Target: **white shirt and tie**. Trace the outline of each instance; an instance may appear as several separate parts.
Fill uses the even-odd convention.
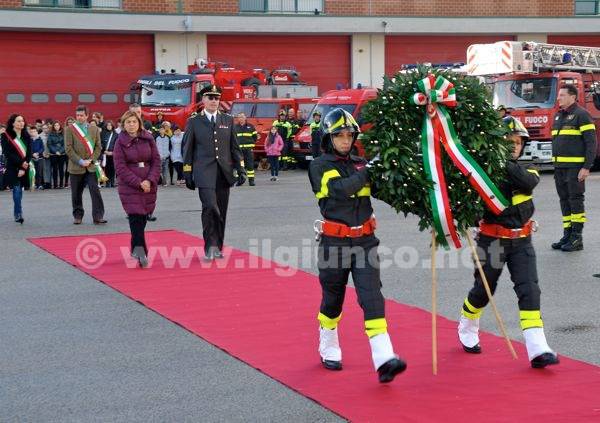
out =
[[[215,125],[217,112],[216,110],[214,113],[211,113],[205,110],[205,114],[209,122],[210,122]]]

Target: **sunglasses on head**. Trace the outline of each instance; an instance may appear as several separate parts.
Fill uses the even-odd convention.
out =
[[[206,97],[210,100],[217,100],[221,97],[217,95],[206,95]]]

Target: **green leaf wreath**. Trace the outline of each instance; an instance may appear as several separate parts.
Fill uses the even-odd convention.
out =
[[[441,76],[453,84],[457,102],[456,107],[445,108],[462,146],[488,176],[496,186],[505,178],[504,166],[511,153],[511,147],[506,138],[506,131],[497,113],[491,104],[489,91],[478,79],[448,71],[421,66],[406,73],[398,73],[392,78],[386,78],[377,98],[367,104],[363,112],[365,121],[374,123],[372,128],[365,132],[361,139],[369,158],[380,154],[380,160],[370,171],[377,198],[389,204],[398,212],[415,214],[420,218],[419,227],[421,231],[435,227],[429,191],[433,184],[424,167],[421,134],[427,107],[411,103],[411,98],[423,89],[418,83],[430,75]],[[463,233],[481,218],[485,205],[480,196],[442,148],[442,168],[445,175],[449,200],[458,233]],[[444,246],[448,243],[442,234],[436,233],[438,242]]]

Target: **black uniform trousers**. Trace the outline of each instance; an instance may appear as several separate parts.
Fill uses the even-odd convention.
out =
[[[497,282],[506,263],[514,286],[514,290],[517,296],[520,310],[540,310],[540,290],[538,282],[535,251],[532,244],[530,236],[524,238],[510,239],[499,239],[483,235],[479,235],[477,242],[478,250],[478,255],[491,290],[493,295],[497,286]],[[474,274],[475,282],[468,295],[468,301],[474,308],[484,308],[489,301],[477,267]]]
[[[202,215],[203,237],[205,245],[205,252],[208,253],[210,247],[215,247],[222,249],[224,241],[226,219],[230,189],[230,185],[219,167],[218,169],[215,188],[199,188],[199,195],[202,205]]]
[[[244,162],[245,169],[247,173],[248,178],[255,178],[254,161],[253,153],[252,148],[244,147],[245,146],[240,146]]]
[[[562,215],[566,223],[571,221],[571,215],[580,215],[584,213],[585,185],[585,181],[579,182],[578,175],[581,168],[555,168],[554,173],[555,185],[559,196]],[[581,220],[581,216],[580,218],[576,220]]]
[[[147,215],[133,214],[129,214],[128,217],[131,235],[131,251],[135,252],[137,246],[143,248],[145,253],[148,253],[147,247],[145,239],[145,229],[147,221]]]
[[[385,301],[381,291],[381,285],[379,263],[379,258],[377,254],[379,239],[373,235],[356,238],[342,238],[323,236],[320,242],[318,260],[319,278],[322,289],[322,300],[319,312],[332,319],[338,317],[342,311],[346,287],[351,272],[359,303],[363,311],[365,321],[385,317]]]
[[[98,181],[95,172],[86,172],[83,174],[70,174],[71,192],[73,213],[73,217],[81,219],[84,215],[83,201],[82,197],[84,188],[87,186],[90,192],[92,205],[92,216],[95,221],[103,219],[104,215],[104,206],[102,197],[98,185]]]

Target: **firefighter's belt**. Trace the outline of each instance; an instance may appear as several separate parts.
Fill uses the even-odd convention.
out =
[[[528,236],[537,229],[537,225],[535,221],[529,220],[523,227],[514,229],[507,228],[501,225],[497,224],[488,223],[480,220],[479,230],[481,232],[479,233],[490,237],[510,239],[523,238]]]
[[[319,221],[321,220],[315,221],[315,230],[321,235],[344,238],[356,238],[373,234],[376,228],[376,220],[374,216],[371,216],[363,225],[350,227],[344,224],[327,220]]]

